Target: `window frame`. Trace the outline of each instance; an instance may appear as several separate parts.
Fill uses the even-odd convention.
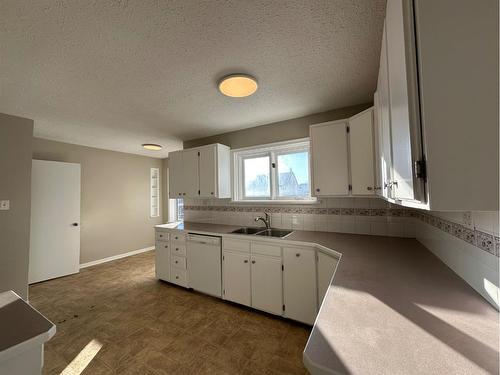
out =
[[[149,218],[156,218],[160,217],[160,193],[161,189],[160,184],[160,168],[150,168],[150,213]],[[154,186],[155,184],[156,182],[156,186]]]
[[[279,203],[313,203],[318,202],[316,198],[311,196],[311,185],[312,179],[310,163],[311,154],[309,137],[297,140],[274,143],[263,145],[232,150],[233,199],[234,202],[256,202]],[[308,166],[309,194],[307,197],[287,196],[279,197],[279,180],[278,156],[290,154],[299,152],[308,152]],[[244,160],[254,158],[269,156],[270,197],[249,197],[245,195]],[[274,162],[275,167],[272,167]]]

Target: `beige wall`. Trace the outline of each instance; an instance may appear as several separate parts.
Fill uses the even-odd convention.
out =
[[[347,118],[364,110],[372,106],[372,102],[333,110],[321,113],[260,126],[222,134],[209,137],[186,141],[183,144],[184,148],[188,148],[215,143],[220,143],[228,146],[232,148],[239,148],[295,139],[304,138],[309,136],[309,126],[313,124]]]
[[[148,247],[154,246],[154,231],[153,226],[162,222],[161,212],[159,218],[149,218],[150,172],[151,167],[159,168],[162,175],[162,160],[141,156],[57,142],[34,138],[33,147],[33,159],[80,163],[82,172],[81,181],[82,185],[81,208],[81,250],[80,263],[85,263]]]
[[[30,236],[31,168],[33,125],[33,120],[8,115],[0,114],[0,200],[10,199],[10,211],[0,211],[0,291],[13,290],[23,298],[27,300],[28,288],[29,250]]]

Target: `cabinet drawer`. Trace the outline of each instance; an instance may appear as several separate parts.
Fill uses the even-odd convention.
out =
[[[186,237],[184,232],[180,232],[174,232],[170,234],[170,239],[173,241],[181,243],[185,243]]]
[[[228,250],[244,252],[250,252],[250,243],[249,241],[233,239],[225,239],[224,238],[223,243],[224,250]]]
[[[158,250],[169,249],[170,245],[169,246],[169,242],[165,242],[161,240],[157,240],[155,244],[155,248],[158,252]]]
[[[156,241],[168,241],[169,239],[169,233],[162,231],[156,231],[155,234]]]
[[[172,255],[181,256],[186,256],[186,248],[185,244],[174,241],[172,241],[171,246],[171,251]]]
[[[186,287],[188,286],[187,279],[187,272],[185,269],[181,269],[173,267],[171,269],[171,276],[170,281],[173,283],[181,286]]]
[[[280,246],[266,244],[264,243],[252,243],[251,248],[252,254],[257,254],[281,257],[281,250]]]
[[[171,263],[172,267],[183,269],[186,269],[186,258],[173,255],[172,255],[171,259]]]

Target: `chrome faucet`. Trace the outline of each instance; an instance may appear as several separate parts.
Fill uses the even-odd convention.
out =
[[[265,212],[264,211],[265,218],[260,216],[260,217],[255,218],[255,222],[262,221],[263,221],[266,227],[266,229],[270,229],[270,221],[269,214]]]

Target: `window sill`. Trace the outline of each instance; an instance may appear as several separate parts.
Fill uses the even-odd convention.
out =
[[[252,204],[275,205],[316,205],[320,204],[320,200],[316,199],[313,200],[231,200],[232,205],[233,204]]]

